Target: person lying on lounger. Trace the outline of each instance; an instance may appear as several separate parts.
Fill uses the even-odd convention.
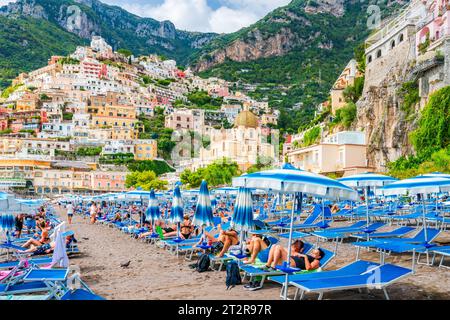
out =
[[[40,223],[38,225],[41,230],[41,232],[40,239],[38,240],[32,238],[30,239],[21,246],[24,248],[29,248],[32,246],[30,245],[36,246],[40,246],[44,244],[46,244],[50,242],[49,233],[46,227],[46,225],[45,221],[40,221]]]
[[[217,229],[219,230],[219,236],[217,239],[209,233],[205,231],[205,235],[212,245],[215,252],[219,251],[216,257],[223,257],[230,247],[238,244],[239,242],[238,235],[237,231],[231,228],[226,231],[221,229],[221,225],[218,225]],[[204,240],[202,240],[198,243],[200,243]]]
[[[257,257],[260,252],[267,249],[270,245],[270,241],[267,238],[257,234],[253,234],[251,238],[247,241],[247,250],[250,255],[250,258],[245,258],[244,261],[245,264],[251,264],[255,263]]]
[[[310,255],[303,254],[303,245],[301,251],[297,251],[300,246],[296,246],[294,241],[292,249],[290,260],[290,266],[296,268],[307,271],[315,270],[320,267],[320,261],[324,255],[323,251],[318,248],[313,250]],[[271,269],[274,270],[277,265],[281,265],[286,260],[287,254],[287,250],[278,245],[272,247],[274,251],[272,258],[269,252],[269,260],[266,266]]]
[[[275,266],[283,264],[282,263],[287,260],[288,250],[284,248],[280,245],[275,245],[270,248],[269,257],[265,267],[269,269],[275,270]],[[303,241],[299,240],[295,240],[291,246],[291,254],[290,265],[295,267],[296,263],[293,257],[300,255],[298,254],[303,254],[304,245]]]

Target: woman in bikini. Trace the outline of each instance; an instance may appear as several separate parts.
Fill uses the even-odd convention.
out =
[[[33,245],[34,246],[38,247],[39,246],[49,243],[50,241],[48,230],[47,230],[45,221],[41,221],[38,225],[41,230],[41,235],[39,240],[33,239],[33,238],[29,240],[24,244],[21,246],[24,248],[28,248]]]
[[[189,215],[185,215],[184,217],[184,221],[180,224],[180,228],[181,238],[185,240],[190,238],[194,228],[193,227],[192,223],[190,220]]]

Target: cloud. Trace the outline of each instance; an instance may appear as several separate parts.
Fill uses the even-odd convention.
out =
[[[159,20],[170,20],[179,29],[194,31],[224,33],[231,33],[254,23],[276,8],[282,6],[286,5],[292,0],[99,0],[105,3],[119,6],[128,11],[142,17],[150,17]],[[16,1],[17,0],[0,0],[0,6]]]
[[[6,5],[11,2],[15,2],[17,0],[0,0],[0,7],[4,6],[5,5]]]
[[[291,0],[125,0],[104,0],[104,2],[121,6],[122,8],[142,17],[150,17],[159,20],[169,20],[173,22],[177,28],[192,31],[227,33],[236,31],[257,21],[271,11],[278,7],[288,4]]]

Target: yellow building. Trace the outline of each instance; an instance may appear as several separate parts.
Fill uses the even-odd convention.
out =
[[[356,60],[352,59],[347,65],[339,77],[334,84],[330,92],[331,96],[331,101],[332,113],[335,114],[336,110],[340,109],[346,105],[344,94],[344,90],[349,86],[353,86],[356,78],[362,76],[358,69],[358,65]]]
[[[146,160],[152,160],[156,158],[158,149],[157,148],[157,142],[158,141],[149,139],[147,140],[137,140],[135,144],[135,160],[143,161]]]
[[[37,109],[39,105],[39,99],[37,95],[33,93],[27,92],[25,92],[23,96],[19,99],[16,102],[16,111],[33,111]]]
[[[14,138],[7,138],[3,137],[1,138],[0,139],[0,154],[6,155],[7,154],[14,154],[22,149],[23,144],[23,140]]]
[[[92,114],[91,127],[94,128],[112,128],[112,139],[137,139],[139,131],[138,122],[136,118],[136,111],[133,106],[113,105],[109,105],[93,105],[88,108],[88,113]]]

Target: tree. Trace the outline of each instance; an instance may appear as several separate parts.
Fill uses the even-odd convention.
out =
[[[123,55],[128,58],[129,57],[133,55],[132,51],[129,51],[131,50],[120,48],[122,49],[120,49],[117,51],[118,53]]]
[[[431,95],[428,102],[422,111],[419,120],[417,129],[410,136],[413,144],[418,155],[430,155],[435,151],[445,148],[450,144],[450,85],[437,91]]]
[[[141,188],[144,190],[148,191],[152,189],[157,190],[165,190],[169,182],[157,179],[157,175],[152,171],[144,171],[142,172],[133,172],[127,175],[125,183],[126,187],[129,188],[133,187],[136,188]]]
[[[200,187],[202,180],[206,180],[210,186],[214,187],[216,186],[230,184],[233,177],[239,175],[239,169],[237,163],[233,162],[230,162],[225,159],[214,162],[211,164],[204,168],[200,168],[194,172],[188,169],[187,169],[181,173],[180,178],[181,182],[186,185],[192,188]]]

